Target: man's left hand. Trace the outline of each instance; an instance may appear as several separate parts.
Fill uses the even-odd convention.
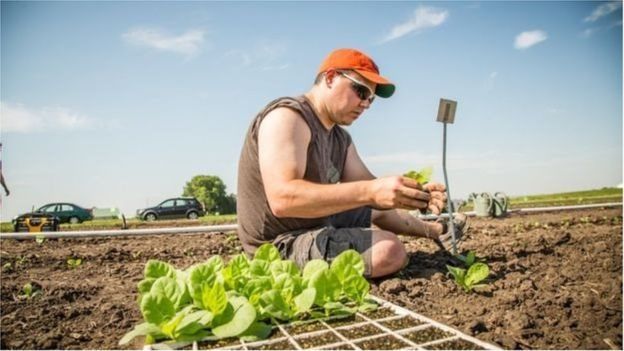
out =
[[[424,185],[423,188],[425,191],[429,192],[431,196],[430,200],[428,204],[428,209],[434,214],[439,215],[445,206],[447,199],[445,186],[443,184],[431,182]]]

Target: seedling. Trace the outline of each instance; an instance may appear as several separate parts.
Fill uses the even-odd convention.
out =
[[[9,262],[5,263],[2,267],[2,271],[4,272],[8,272],[12,271],[13,268],[11,262]]]
[[[37,284],[34,285],[30,283],[26,283],[22,288],[21,290],[21,294],[19,296],[23,298],[29,299],[38,295],[41,294],[41,290],[39,286],[37,286]]]
[[[404,174],[404,176],[415,180],[422,185],[426,184],[427,183],[431,180],[431,176],[433,172],[432,168],[431,167],[427,167],[417,171],[412,170]]]
[[[487,264],[483,262],[476,262],[476,257],[473,251],[469,251],[466,256],[457,255],[456,257],[464,263],[466,269],[447,265],[446,267],[453,277],[456,284],[461,287],[467,292],[471,292],[473,288],[485,286],[487,284],[477,284],[489,276],[489,268]]]
[[[15,266],[22,266],[29,261],[27,256],[19,256],[16,262]]]
[[[42,244],[45,242],[45,237],[40,235],[37,235],[35,239],[36,243],[41,245]]]
[[[82,263],[82,259],[78,258],[69,258],[67,261],[67,265],[72,269],[78,268]]]

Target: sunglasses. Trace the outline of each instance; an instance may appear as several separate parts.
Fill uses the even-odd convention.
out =
[[[337,70],[337,73],[350,80],[352,89],[361,100],[367,100],[370,106],[374,100],[375,96],[373,91],[369,87],[343,72]]]

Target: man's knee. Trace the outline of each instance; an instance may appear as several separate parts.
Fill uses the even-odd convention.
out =
[[[372,262],[372,277],[378,277],[388,275],[397,272],[405,266],[407,261],[407,254],[403,244],[395,234],[383,231],[374,234],[371,256]]]

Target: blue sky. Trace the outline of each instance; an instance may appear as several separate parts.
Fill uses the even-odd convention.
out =
[[[271,99],[307,92],[323,58],[334,48],[353,47],[369,53],[398,89],[391,99],[377,99],[364,116],[348,128],[364,161],[377,176],[392,175],[432,165],[435,179],[442,181],[442,125],[435,121],[440,97],[458,100],[456,123],[448,127],[447,164],[452,197],[466,198],[470,192],[501,191],[514,195],[570,191],[622,184],[622,2],[126,2],[1,2],[1,130],[3,171],[12,195],[2,198],[2,221],[49,202],[66,201],[89,207],[117,207],[130,216],[135,210],[181,194],[185,182],[200,173],[221,176],[230,192],[236,192],[237,161],[244,134],[252,117]]]

